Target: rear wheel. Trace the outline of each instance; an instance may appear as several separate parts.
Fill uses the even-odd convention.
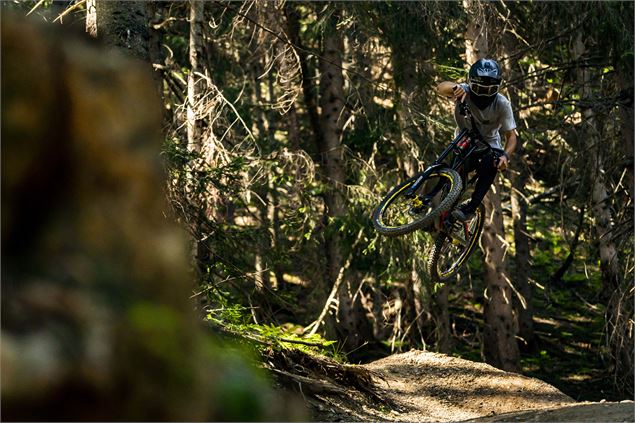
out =
[[[445,168],[433,172],[426,178],[413,196],[405,196],[418,177],[414,177],[393,188],[384,198],[374,212],[372,218],[373,224],[378,232],[387,236],[396,236],[408,233],[432,223],[437,216],[444,211],[448,210],[458,201],[462,188],[462,182],[458,173],[451,169]]]
[[[474,251],[483,229],[485,213],[485,207],[481,204],[477,209],[472,219],[466,222],[462,222],[446,223],[446,227],[437,237],[428,262],[428,271],[434,281],[446,282],[455,276],[466,262]]]

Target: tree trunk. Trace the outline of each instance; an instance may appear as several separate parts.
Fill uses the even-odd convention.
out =
[[[104,40],[106,44],[127,49],[132,55],[148,63],[150,62],[149,49],[149,38],[148,21],[145,1],[125,1],[95,0],[87,5],[87,30],[91,35],[95,35]]]
[[[594,225],[600,256],[600,266],[602,274],[602,288],[601,297],[606,303],[613,292],[617,290],[621,281],[620,263],[616,246],[613,241],[613,220],[605,178],[604,153],[605,149],[597,136],[599,130],[593,109],[587,106],[582,112],[584,119],[583,123],[584,127],[582,132],[590,147],[591,157],[591,165],[588,174],[591,179],[590,183],[591,189],[591,212],[595,220]],[[582,98],[586,99],[592,96],[590,71],[586,68],[578,68],[577,73],[578,84],[582,87]],[[586,53],[586,47],[581,34],[575,40],[573,52],[575,58],[580,58]]]
[[[595,239],[599,249],[600,266],[602,277],[602,290],[600,294],[601,300],[606,303],[605,323],[609,363],[617,388],[631,395],[633,391],[633,325],[632,321],[633,311],[633,295],[632,280],[625,279],[622,275],[619,254],[613,238],[615,235],[610,196],[607,189],[606,171],[607,151],[611,151],[605,140],[600,137],[603,121],[596,118],[593,108],[587,107],[581,110],[583,118],[581,133],[586,142],[586,150],[590,155],[586,175],[586,182],[591,189],[590,199]],[[593,97],[591,73],[587,68],[577,68],[577,82],[581,87],[581,99],[586,100]],[[574,43],[573,53],[574,59],[583,58],[587,52],[586,40],[580,33]],[[626,140],[617,140],[620,144],[625,145],[625,141],[630,139],[631,145],[625,147],[626,155],[632,154],[632,128],[628,128],[629,135],[625,135]],[[632,120],[632,116],[623,116],[623,124]]]
[[[449,297],[449,288],[447,284],[443,284],[437,288],[436,292],[432,293],[432,304],[431,312],[433,320],[435,324],[435,335],[436,351],[443,353],[451,353],[452,341],[450,331],[449,306],[448,295]]]
[[[302,83],[303,95],[310,121],[316,140],[322,137],[316,90],[312,80],[312,74],[309,68],[309,62],[307,50],[303,45],[300,35],[300,26],[298,14],[295,4],[291,2],[287,2],[284,7],[284,11],[286,19],[286,29],[289,40],[297,47],[296,50],[299,57],[302,74]]]
[[[396,102],[395,109],[397,113],[401,138],[400,144],[408,152],[402,156],[398,154],[397,159],[399,168],[404,170],[407,176],[413,176],[417,170],[417,160],[420,155],[415,141],[416,137],[416,129],[413,122],[413,118],[410,112],[410,105],[414,91],[417,87],[416,80],[416,63],[406,52],[397,50],[401,46],[393,46],[392,58],[396,88]]]
[[[616,81],[618,87],[623,87],[621,94],[620,110],[621,124],[621,134],[624,141],[619,143],[623,150],[626,160],[625,166],[627,171],[626,182],[628,186],[631,201],[635,203],[634,190],[635,179],[634,164],[635,134],[634,129],[634,102],[633,75],[627,75],[623,67],[618,64],[615,66],[616,70]]]
[[[197,115],[197,111],[205,86],[205,80],[200,76],[204,74],[203,36],[204,2],[199,0],[189,0],[190,9],[189,20],[190,25],[189,38],[189,51],[190,71],[188,75],[187,129],[188,151],[201,152],[203,142],[202,138],[203,134],[202,120]]]
[[[272,244],[269,234],[270,228],[269,209],[270,205],[268,203],[264,204],[260,201],[256,201],[256,206],[258,209],[258,215],[260,219],[260,226],[266,234],[263,245],[256,245],[254,254],[255,266],[255,286],[257,291],[263,296],[271,289],[270,272],[266,261],[262,251],[267,252],[271,250]],[[255,60],[251,70],[254,89],[253,94],[253,101],[258,107],[253,120],[256,126],[255,135],[258,140],[260,145],[265,146],[271,141],[268,137],[268,129],[271,125],[263,108],[266,101],[263,97],[259,78],[257,77],[263,73],[263,67],[259,60]],[[255,189],[256,194],[263,200],[268,200],[269,178],[269,174],[262,175],[266,180]]]
[[[481,246],[484,252],[485,286],[485,294],[484,317],[485,323],[483,343],[483,350],[486,362],[504,370],[515,371],[519,368],[519,353],[514,322],[511,284],[505,263],[506,249],[504,243],[504,227],[501,206],[500,189],[496,179],[484,200],[486,215],[485,225],[481,239]],[[489,54],[486,27],[482,19],[484,15],[474,10],[479,4],[471,0],[464,0],[463,3],[468,15],[468,22],[466,36],[466,59],[470,65]]]
[[[388,25],[383,30],[390,34],[387,38],[391,41],[391,61],[395,86],[394,99],[398,129],[395,159],[401,175],[409,177],[414,175],[419,171],[423,154],[417,141],[423,135],[417,125],[420,120],[413,114],[414,100],[418,100],[417,107],[422,107],[421,101],[426,96],[416,96],[421,89],[421,77],[423,73],[418,66],[423,67],[426,58],[417,55],[415,46],[404,41],[400,34],[403,28],[396,28]],[[423,340],[433,337],[437,351],[448,352],[450,348],[450,326],[448,306],[448,288],[444,287],[434,290],[429,280],[419,270],[424,266],[418,266],[416,257],[419,253],[416,244],[408,247],[413,260],[410,281],[411,286],[406,289],[404,309],[414,312],[403,314],[409,321],[405,322],[407,328],[415,324]],[[419,19],[413,9],[405,6],[395,9],[394,20]],[[373,111],[372,95],[360,89],[360,93],[367,97],[372,107],[367,110]],[[425,110],[417,109],[418,113],[425,113]]]
[[[633,321],[635,298],[632,281],[632,273],[628,274],[622,279],[620,289],[611,296],[607,308],[607,318],[606,329],[611,360],[614,365],[615,384],[620,392],[632,398],[634,391],[634,381],[632,376],[634,372],[634,337],[634,331],[635,325]],[[631,202],[629,206],[630,215],[632,219],[634,196],[634,154],[633,85],[633,75],[631,70],[630,74],[622,63],[616,64],[617,87],[623,87],[620,107],[621,113],[621,131],[623,139],[619,143],[622,147],[626,159],[627,181]]]
[[[529,175],[527,164],[524,159],[523,139],[519,135],[517,145],[509,172],[512,187],[511,194],[511,199],[515,252],[515,271],[513,275],[513,282],[521,298],[514,296],[514,310],[517,321],[518,335],[521,340],[524,349],[530,350],[535,347],[535,336],[533,320],[533,289],[529,281],[529,275],[530,267],[529,263],[530,255],[529,239],[526,225],[527,211],[526,192],[525,188]],[[508,90],[510,99],[513,109],[518,110],[519,96],[518,87],[510,86]],[[508,56],[516,49],[518,43],[515,36],[508,36],[505,40],[504,46]],[[521,76],[517,63],[508,63],[509,80],[518,80]]]
[[[302,97],[308,114],[313,143],[319,152],[322,139],[322,130],[318,105],[318,90],[314,83],[316,73],[310,65],[309,57],[303,43],[300,32],[299,13],[294,2],[287,2],[284,6],[284,12],[286,20],[285,30],[288,38],[295,47],[299,58],[302,75]],[[327,268],[329,259],[326,266],[321,267],[322,272],[314,277],[316,297],[317,301],[322,302],[328,298],[328,287],[331,277]],[[292,106],[289,124],[289,135],[293,145],[309,150],[300,143],[299,132],[299,127],[296,107]],[[327,246],[326,242],[323,238],[320,242],[320,248],[326,252]],[[324,228],[327,224],[327,215],[320,224]],[[297,144],[294,141],[298,135]]]
[[[86,32],[93,37],[97,38],[97,25],[96,0],[87,0],[86,5]]]
[[[434,307],[434,300],[429,291],[428,285],[422,277],[422,270],[425,266],[421,263],[416,254],[412,255],[413,260],[410,285],[412,290],[413,304],[415,312],[415,324],[423,347],[426,348],[426,341],[432,331],[430,327],[434,325],[435,321],[433,317],[432,312],[440,310]],[[449,328],[449,314],[446,309],[445,316],[448,317],[447,325],[444,326]],[[442,320],[437,316],[436,320]],[[441,350],[437,344],[437,350]],[[441,315],[443,315],[442,307],[441,309]],[[436,330],[435,333],[441,333]],[[447,336],[449,339],[449,330]]]
[[[529,273],[530,269],[529,262],[530,255],[529,240],[526,223],[527,211],[527,203],[524,194],[525,188],[528,178],[528,173],[523,158],[522,147],[519,143],[516,149],[514,163],[510,170],[512,186],[511,200],[515,250],[515,269],[513,282],[522,298],[514,298],[514,307],[517,320],[518,334],[522,341],[524,348],[532,349],[535,343],[535,336],[533,320],[533,289],[529,282]]]
[[[372,74],[371,69],[373,64],[371,55],[369,53],[369,46],[370,42],[368,37],[362,30],[355,34],[355,45],[353,50],[355,67],[356,72],[351,77],[358,93],[359,107],[361,111],[354,121],[355,129],[361,133],[367,133],[371,130],[375,123],[377,107],[374,102],[374,86],[372,83]]]
[[[318,147],[322,158],[328,185],[325,195],[326,210],[329,225],[338,224],[338,220],[345,216],[347,211],[344,197],[345,183],[345,174],[341,141],[343,123],[341,117],[344,105],[344,83],[342,71],[343,40],[336,28],[338,19],[335,12],[328,17],[323,35],[323,46],[320,58],[320,93],[319,102],[321,110],[320,117],[321,136]],[[357,292],[358,281],[354,282],[349,278],[345,278],[345,282],[337,294],[338,303],[337,324],[335,328],[339,339],[344,341],[345,349],[349,351],[358,348],[370,335],[368,323]],[[340,231],[335,229],[326,234],[326,251],[328,263],[329,279],[332,285],[336,281],[343,264],[343,256]]]
[[[108,45],[118,47],[123,49],[150,66],[153,62],[152,51],[153,43],[158,43],[156,33],[151,33],[151,15],[155,9],[155,4],[139,1],[87,0],[86,5],[85,31],[93,37],[102,39]],[[152,75],[158,92],[163,98],[162,81],[161,76],[156,72],[152,71]]]
[[[495,182],[484,200],[486,211],[486,219],[481,241],[484,252],[484,261],[486,288],[485,294],[484,317],[485,322],[483,351],[487,362],[498,368],[509,371],[517,371],[519,367],[519,351],[515,335],[512,301],[512,293],[504,259],[506,248],[500,235],[504,233],[499,190],[499,185]]]
[[[465,40],[465,60],[469,66],[478,60],[486,57],[489,52],[488,37],[488,32],[485,27],[484,17],[479,9],[479,2],[476,0],[462,0],[464,9],[468,17],[466,29],[464,36]]]

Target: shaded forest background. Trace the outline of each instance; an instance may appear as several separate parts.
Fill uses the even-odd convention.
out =
[[[633,397],[633,2],[223,2],[128,2],[90,1],[3,3],[3,7],[33,14],[53,23],[85,30],[107,44],[123,48],[152,68],[163,103],[163,156],[168,176],[165,182],[174,218],[189,230],[192,262],[197,271],[197,287],[191,294],[193,306],[215,331],[247,337],[255,343],[302,348],[356,364],[414,348],[461,356],[543,379],[579,400],[621,399]],[[425,167],[451,139],[454,129],[451,103],[435,94],[434,86],[442,80],[465,81],[469,64],[479,57],[494,57],[504,68],[503,94],[510,98],[518,126],[520,146],[486,202],[490,212],[500,210],[482,241],[483,252],[476,252],[455,282],[445,285],[431,283],[424,268],[433,239],[427,232],[390,239],[380,237],[373,229],[369,217],[383,195],[399,181]]]

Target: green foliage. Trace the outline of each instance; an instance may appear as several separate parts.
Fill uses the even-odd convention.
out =
[[[209,78],[234,108],[206,121],[223,151],[223,158],[210,163],[185,149],[183,128],[175,105],[175,123],[164,147],[176,208],[183,207],[182,220],[193,226],[193,238],[204,241],[210,254],[204,255],[201,288],[206,293],[209,322],[232,332],[243,333],[257,344],[336,353],[331,340],[302,337],[300,328],[316,318],[334,281],[326,279],[327,248],[334,239],[344,262],[351,257],[343,277],[360,288],[354,295],[365,302],[364,318],[373,313],[377,346],[407,348],[434,342],[435,316],[428,316],[440,286],[430,283],[423,269],[433,236],[423,232],[390,239],[376,235],[369,217],[382,196],[417,166],[433,160],[455,131],[449,103],[431,92],[435,82],[443,80],[465,81],[465,32],[468,16],[460,2],[420,2],[288,3],[283,10],[264,4],[214,2],[205,11],[214,24],[207,29]],[[590,204],[590,183],[600,174],[614,193],[609,200],[621,235],[629,231],[623,205],[632,201],[620,186],[625,159],[621,144],[617,73],[632,81],[633,34],[632,27],[633,5],[629,3],[565,3],[519,2],[483,4],[480,11],[486,19],[491,54],[503,63],[506,73],[504,92],[512,97],[523,150],[522,164],[530,176],[522,195],[537,196],[553,187],[563,187],[529,205],[527,226],[531,252],[530,275],[537,292],[539,313],[560,314],[567,319],[580,319],[580,300],[566,290],[573,290],[601,309],[597,299],[602,277],[592,221],[587,216],[572,265],[556,287],[549,281],[570,253],[579,209]],[[345,184],[337,184],[328,178],[327,163],[319,150],[307,92],[320,96],[319,64],[324,32],[337,30],[345,36],[344,68],[346,106],[340,118],[343,126],[341,163]],[[450,304],[466,327],[464,336],[456,333],[455,349],[468,358],[481,359],[477,346],[483,321],[469,313],[481,314],[484,302],[482,253],[474,253],[458,284],[448,283]],[[298,13],[299,42],[294,53],[305,56],[303,67],[304,87],[296,79],[294,110],[282,115],[271,106],[283,93],[284,66],[300,67],[291,54],[285,63],[275,61],[291,38],[283,16],[291,12]],[[185,7],[177,10],[181,20],[167,27],[163,41],[174,53],[175,74],[184,81],[188,70]],[[536,355],[523,357],[525,365],[546,373],[563,356],[544,346]],[[427,320],[424,327],[418,328],[412,287],[416,280]],[[333,216],[324,200],[333,193],[345,198],[345,213]],[[575,340],[588,335],[568,328],[557,333],[574,350]],[[594,112],[597,142],[591,143],[586,111]],[[256,277],[256,262],[269,285],[262,289]],[[597,169],[597,144],[602,144],[604,169]],[[579,58],[572,53],[579,39],[587,49]],[[632,249],[620,234],[619,246],[626,257]],[[205,203],[212,188],[221,192],[216,202]],[[601,318],[594,315],[593,346]],[[508,259],[516,252],[509,238]],[[263,27],[283,35],[282,42]],[[237,113],[245,127],[234,124]],[[509,196],[507,187],[502,194],[507,205]],[[396,322],[410,329],[408,337]],[[189,204],[190,193],[201,196]],[[580,80],[583,70],[589,76],[586,82]]]
[[[302,327],[297,325],[289,324],[280,326],[273,324],[256,324],[250,323],[249,309],[235,305],[230,305],[210,310],[207,315],[207,321],[224,332],[230,333],[242,339],[258,350],[265,348],[290,349],[297,349],[305,353],[325,355],[334,358],[341,359],[340,353],[336,348],[336,341],[324,339],[320,334],[301,335]]]

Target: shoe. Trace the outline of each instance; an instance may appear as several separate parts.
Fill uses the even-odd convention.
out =
[[[456,221],[465,222],[470,220],[474,217],[475,213],[475,212],[471,210],[466,206],[461,206],[452,211],[451,215]]]

